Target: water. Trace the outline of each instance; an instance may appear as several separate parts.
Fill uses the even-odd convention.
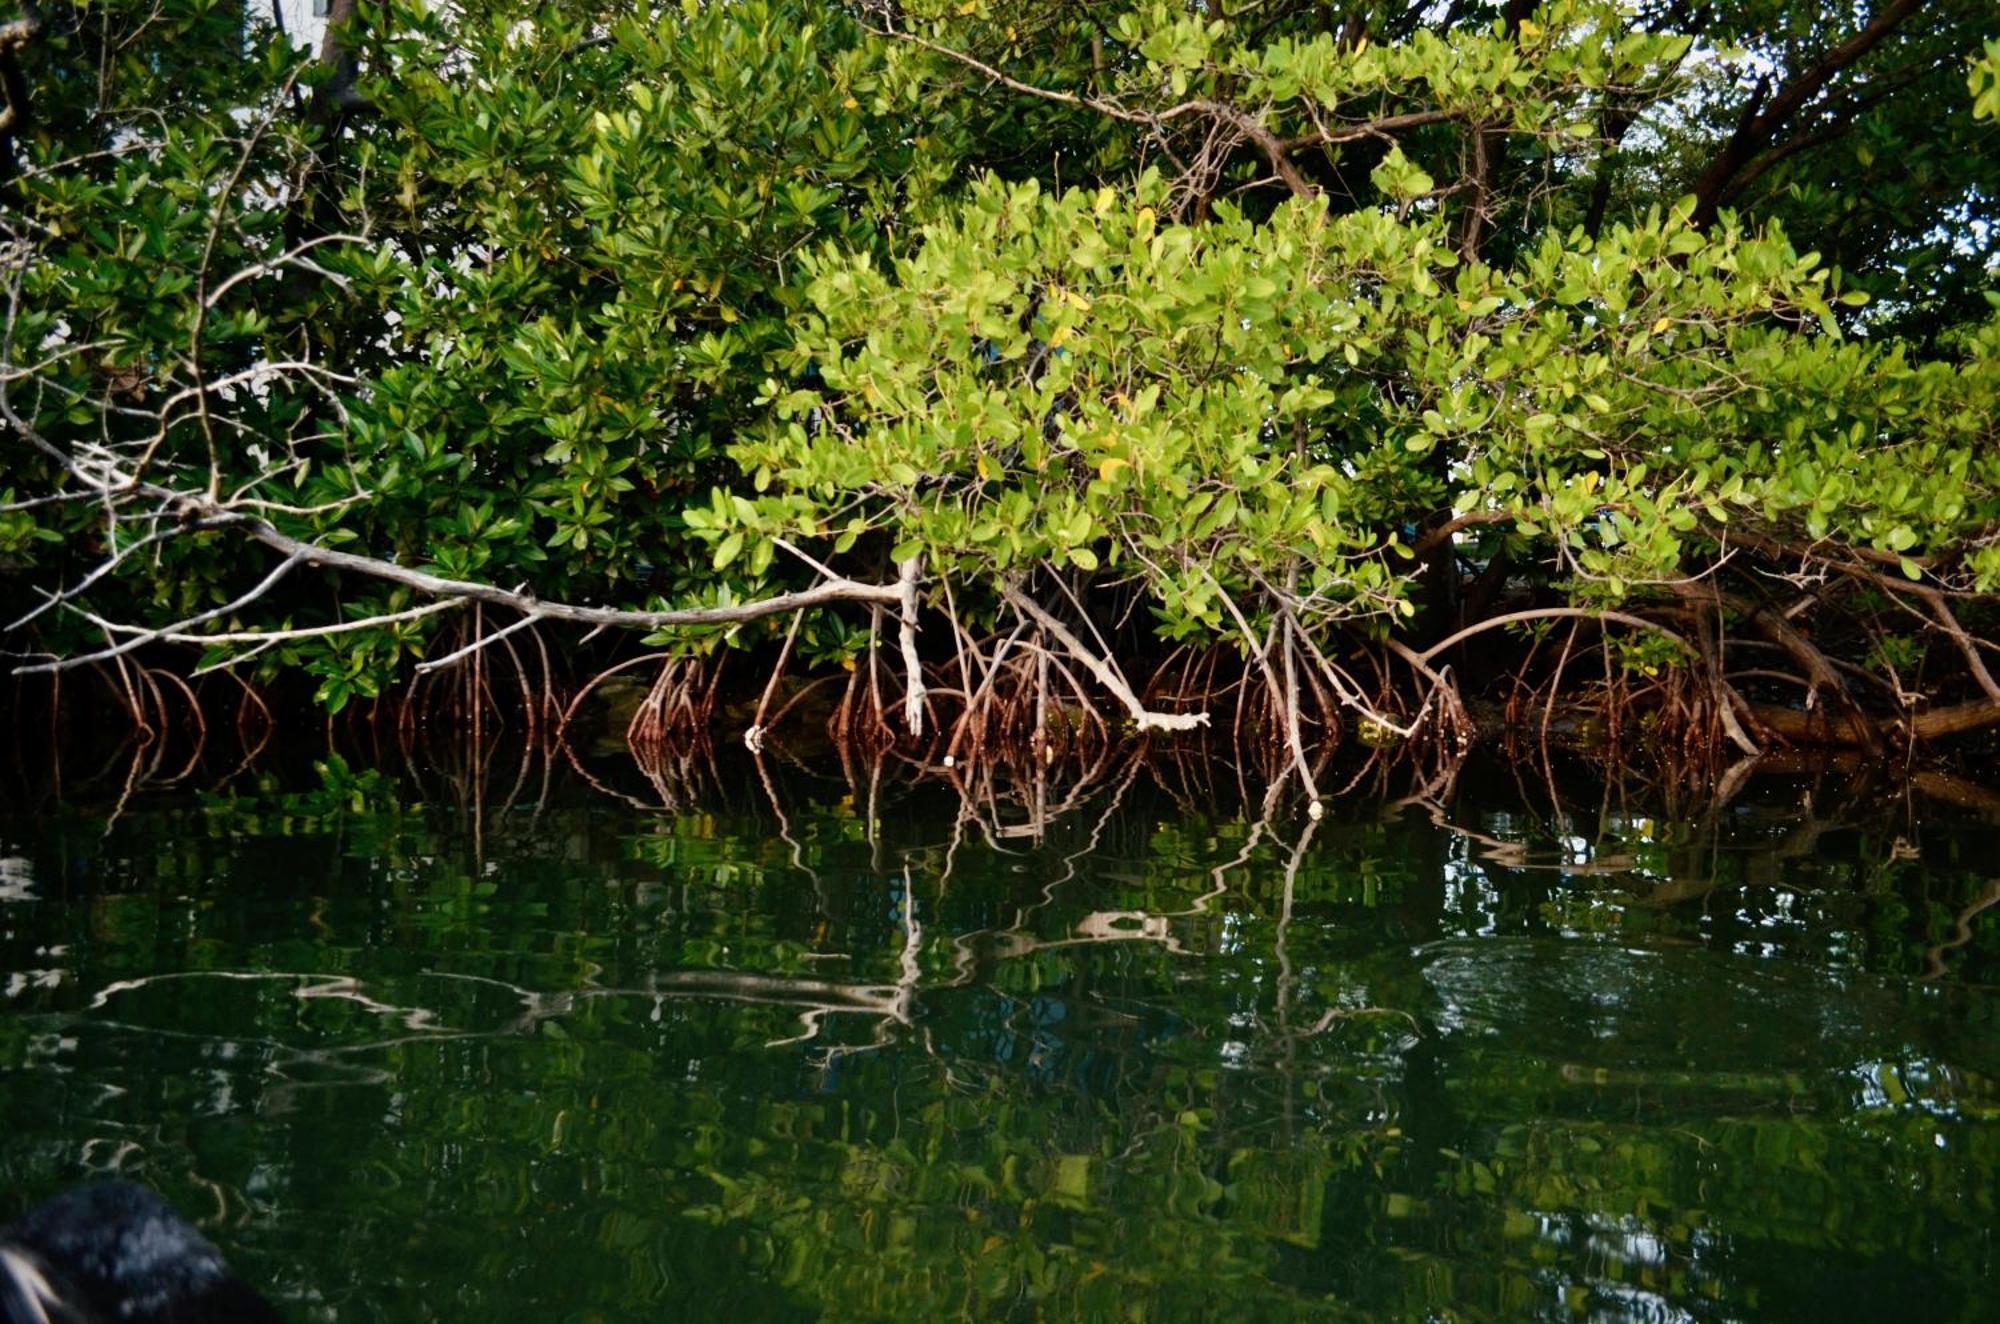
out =
[[[1730,802],[1665,818],[1572,785],[1549,789],[1474,770],[1427,804],[1356,795],[1310,830],[1294,806],[1261,825],[1230,791],[1149,772],[1107,776],[1036,837],[1020,796],[968,817],[947,788],[741,766],[684,782],[525,776],[499,771],[477,808],[449,776],[330,767],[298,776],[242,772],[215,791],[142,791],[110,822],[117,777],[56,802],[15,797],[0,840],[0,1218],[91,1173],[119,1172],[162,1188],[298,1321],[1146,1319],[1994,1320],[2000,1114],[2000,831],[1973,811],[1829,775],[1755,778]]]

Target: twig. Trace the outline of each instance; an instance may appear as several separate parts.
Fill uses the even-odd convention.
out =
[[[498,631],[479,635],[470,643],[440,658],[425,661],[416,665],[414,669],[418,674],[426,674],[448,668],[457,662],[505,638],[516,631],[530,627],[540,618],[537,614],[529,614]]]

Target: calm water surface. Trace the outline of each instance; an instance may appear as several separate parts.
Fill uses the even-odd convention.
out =
[[[0,805],[0,1219],[89,1174],[118,1172],[161,1187],[300,1321],[1215,1319],[1995,1320],[2000,1269],[2000,830],[1968,811],[1824,778],[1758,777],[1728,804],[1665,815],[1564,786],[1560,796],[1476,769],[1427,804],[1354,799],[1311,828],[1293,805],[1263,823],[1228,790],[1110,775],[1036,836],[1021,797],[969,811],[949,789],[744,765],[689,783],[529,775],[510,806],[506,770],[475,809],[460,778],[331,766],[294,775],[241,773],[217,791],[142,791],[111,821],[117,778],[61,801],[20,794]]]

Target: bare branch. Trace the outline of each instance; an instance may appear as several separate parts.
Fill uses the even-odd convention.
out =
[[[1559,607],[1517,611],[1485,619],[1458,631],[1413,657],[1416,662],[1426,663],[1467,639],[1492,629],[1533,620],[1570,618],[1614,622],[1651,631],[1665,637],[1691,656],[1695,655],[1697,650],[1675,631],[1647,619],[1616,611],[1585,608]]]
[[[444,669],[521,629],[531,627],[541,618],[536,614],[530,614],[495,632],[481,635],[468,644],[440,658],[427,660],[419,664],[414,668],[417,673],[424,674]]]
[[[62,671],[115,658],[170,636],[201,638],[186,635],[192,627],[229,615],[259,600],[301,563],[302,559],[295,555],[285,560],[249,591],[225,604],[168,626],[155,629],[143,629],[125,641],[94,653],[19,667],[15,674],[27,674]]]
[[[132,542],[119,547],[72,588],[44,595],[44,601],[5,627],[0,633],[11,633],[30,623],[49,610],[77,599],[114,570],[131,554],[148,546],[153,546],[186,532],[179,525],[165,529],[158,529]]]
[[[528,591],[509,590],[472,581],[454,580],[377,558],[334,550],[294,538],[261,520],[242,520],[239,525],[250,537],[285,554],[322,568],[341,570],[405,586],[426,595],[489,603],[551,620],[619,629],[653,630],[740,624],[787,612],[844,601],[900,606],[904,590],[896,584],[868,584],[840,577],[808,589],[737,605],[658,611],[640,611],[543,601]]]
[[[1993,703],[2000,704],[2000,686],[1985,663],[1977,641],[1966,630],[1951,610],[1943,595],[1934,589],[1920,587],[1910,591],[1931,608],[1946,632],[1959,647],[1976,682]]]
[[[1112,661],[1091,652],[1055,617],[1011,583],[1002,589],[1003,599],[1056,640],[1122,704],[1140,732],[1151,730],[1180,731],[1208,725],[1211,716],[1206,712],[1182,714],[1156,712],[1146,709]]]
[[[905,707],[906,728],[913,737],[922,735],[925,692],[916,641],[918,607],[919,603],[918,584],[923,559],[919,556],[902,561],[899,565],[898,588],[901,594],[900,611],[900,649],[906,676]]]
[[[1332,146],[1373,137],[1387,137],[1399,131],[1462,118],[1457,112],[1438,110],[1411,112],[1336,127],[1316,126],[1315,132],[1284,139],[1267,129],[1256,115],[1237,106],[1210,99],[1188,100],[1160,110],[1135,109],[1113,98],[1077,94],[1027,83],[972,55],[903,30],[870,28],[875,35],[911,44],[958,63],[1015,92],[1046,101],[1088,109],[1121,122],[1146,126],[1158,132],[1173,121],[1197,115],[1234,130],[1264,154],[1274,173],[1296,197],[1316,197],[1319,191],[1299,173],[1290,155],[1300,148]]]
[[[230,290],[239,284],[289,267],[308,265],[302,262],[303,254],[316,247],[333,243],[366,244],[367,238],[362,235],[338,233],[313,237],[293,246],[277,257],[252,264],[235,273],[211,289],[202,301],[203,308],[212,310]],[[314,271],[343,286],[347,284],[346,278],[314,266]]]
[[[1763,104],[1761,84],[1738,126],[1692,189],[1698,201],[1691,223],[1704,229],[1712,223],[1732,182],[1793,118],[1838,74],[1873,49],[1896,28],[1923,7],[1927,0],[1889,0],[1862,29],[1835,46]]]

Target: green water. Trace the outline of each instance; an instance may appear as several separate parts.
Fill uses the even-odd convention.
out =
[[[496,768],[476,809],[461,778],[412,772],[240,773],[216,791],[140,790],[111,822],[119,782],[0,801],[0,1216],[93,1173],[119,1172],[165,1190],[297,1321],[517,1321],[1077,1319],[1996,1319],[1996,1194],[2000,1168],[2000,904],[2000,830],[1963,809],[1837,778],[1757,777],[1730,802],[1671,817],[1570,785],[1548,790],[1474,770],[1430,806],[1356,795],[1312,828],[1293,805],[1260,826],[1229,788],[1146,772],[1107,778],[1035,835],[1031,789],[969,811],[948,789],[792,767],[761,781],[746,763],[686,781]]]

